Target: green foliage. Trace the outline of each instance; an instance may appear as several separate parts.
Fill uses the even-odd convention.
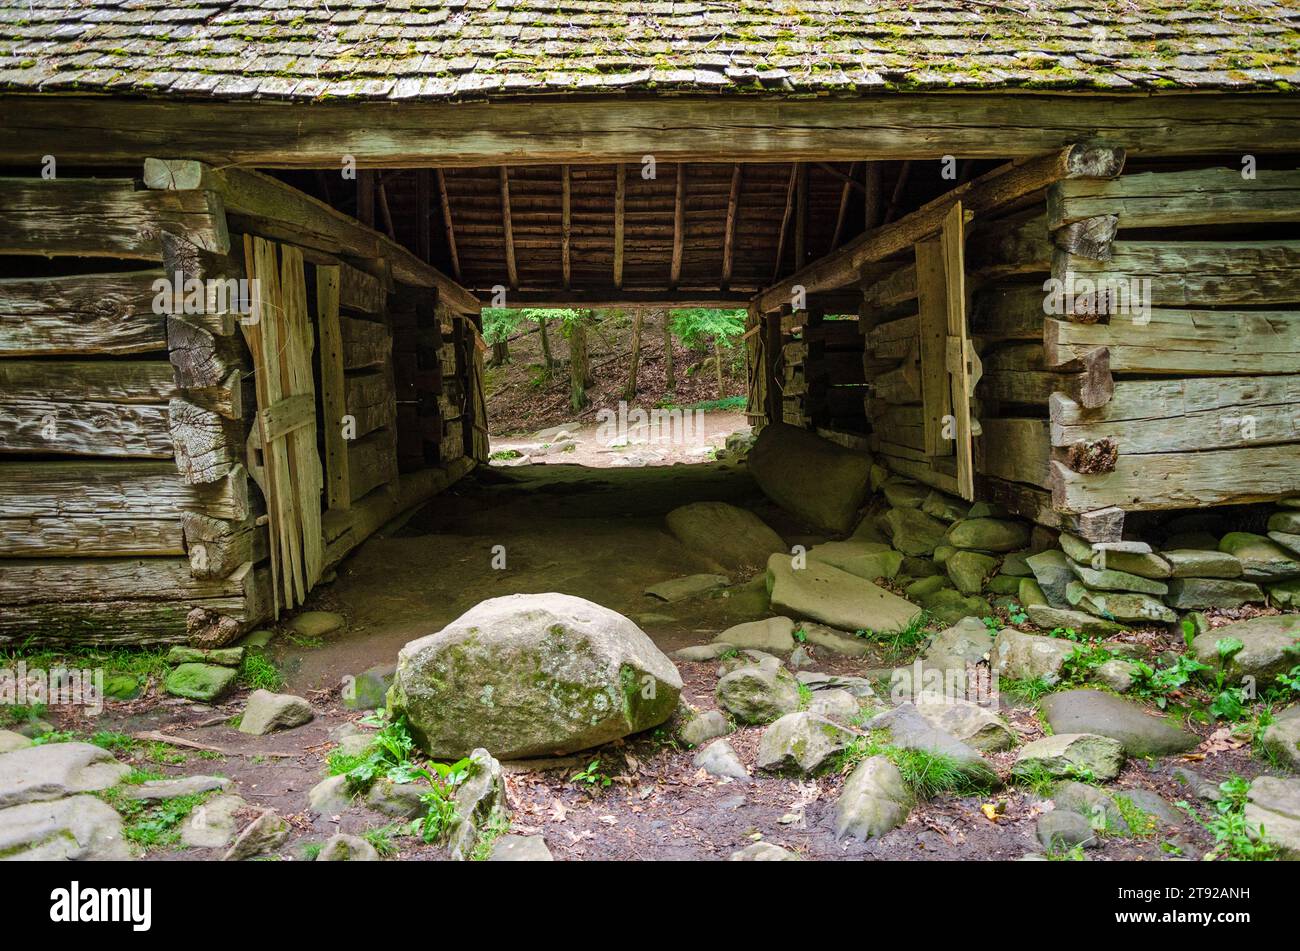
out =
[[[381,717],[378,721],[383,725],[375,734],[369,747],[359,754],[347,755],[336,750],[327,758],[327,770],[332,775],[345,775],[348,789],[351,793],[365,792],[378,778],[388,778],[395,782],[410,782],[418,769],[411,757],[415,745],[404,716],[391,721]]]
[[[671,319],[671,329],[673,334],[687,346],[696,349],[715,343],[722,347],[730,347],[735,339],[744,333],[746,310],[729,310],[702,308],[689,308],[673,311]]]
[[[74,742],[76,738],[75,732],[67,731],[51,730],[40,734],[32,739],[32,743],[37,746],[56,743]]]
[[[813,694],[811,688],[806,684],[799,680],[796,684],[799,700],[799,710],[803,711],[808,709],[813,699]]]
[[[457,808],[454,798],[454,789],[467,778],[470,761],[467,757],[450,764],[429,763],[427,768],[415,769],[414,776],[425,779],[431,788],[421,796],[421,802],[427,807],[425,816],[413,821],[410,827],[411,834],[418,835],[427,843],[439,841],[448,833],[457,816]]]
[[[481,312],[483,324],[483,332],[484,340],[490,344],[504,342],[524,319],[524,312],[520,310],[503,308],[484,308]]]
[[[322,843],[309,843],[303,846],[303,853],[305,861],[315,861],[319,856],[323,848]]]
[[[921,643],[929,634],[929,626],[934,622],[928,612],[922,611],[903,628],[894,631],[878,632],[860,629],[854,632],[856,636],[876,641],[884,646],[887,652],[892,655],[899,655]]]
[[[1157,668],[1137,659],[1132,661],[1134,666],[1133,683],[1129,693],[1137,698],[1153,701],[1161,710],[1166,707],[1172,694],[1181,690],[1193,676],[1202,671],[1208,670],[1209,666],[1187,655],[1180,655],[1173,663]]]
[[[98,792],[99,797],[113,807],[123,817],[123,836],[142,851],[176,848],[180,843],[180,826],[199,805],[213,794],[209,791],[163,800],[143,800],[130,798],[122,794],[118,787]]]
[[[863,736],[856,737],[836,757],[836,766],[841,773],[848,773],[864,760],[877,755],[886,756],[896,767],[905,783],[917,798],[928,799],[942,792],[968,793],[986,788],[996,780],[996,775],[990,768],[984,774],[965,766],[952,756],[919,749],[909,749],[891,745],[888,730],[875,730]]]
[[[130,752],[139,745],[139,741],[128,735],[119,732],[100,730],[92,736],[90,742],[95,745],[110,751]]]
[[[25,724],[41,718],[46,712],[46,706],[40,703],[29,705],[14,704],[10,705],[0,705],[0,726],[6,727]]]
[[[1053,685],[1041,677],[1029,679],[1018,679],[1002,677],[998,682],[999,692],[1028,703],[1034,703],[1053,690]]]
[[[1131,799],[1121,794],[1117,794],[1113,798],[1116,807],[1129,830],[1130,835],[1136,837],[1148,837],[1154,835],[1158,829],[1158,823],[1155,817],[1133,803]]]
[[[402,827],[397,822],[380,827],[370,828],[360,833],[361,837],[373,847],[382,859],[395,855],[398,851],[394,840],[402,831]]]
[[[187,756],[166,743],[156,741],[151,743],[146,747],[145,754],[150,761],[163,765],[183,765],[187,760]]]
[[[239,684],[243,687],[251,689],[263,689],[274,692],[280,689],[283,685],[283,680],[279,671],[263,654],[249,651],[245,656],[239,675]]]
[[[570,781],[579,784],[585,784],[591,790],[602,789],[611,785],[612,781],[611,777],[600,771],[601,761],[599,757],[594,759],[583,769],[573,774]]]
[[[505,449],[490,453],[489,460],[508,460],[521,458],[523,453],[515,449]]]
[[[487,860],[497,839],[509,830],[510,822],[502,812],[493,812],[486,824],[479,831],[480,838],[469,857],[471,861],[483,861]]]
[[[1238,775],[1233,775],[1218,786],[1223,795],[1215,805],[1215,814],[1203,823],[1216,839],[1216,846],[1204,856],[1205,860],[1223,859],[1246,861],[1275,860],[1278,856],[1276,847],[1264,839],[1264,828],[1251,829],[1246,821],[1244,813],[1251,782]],[[1196,820],[1202,821],[1195,811],[1183,800],[1176,804]]]
[[[1097,667],[1114,659],[1113,655],[1103,647],[1084,643],[1077,645],[1062,665],[1062,680],[1072,684],[1084,683],[1090,680],[1093,672]]]
[[[994,616],[984,616],[982,621],[986,628],[993,633],[997,633],[1002,630],[1005,625],[1001,618]]]

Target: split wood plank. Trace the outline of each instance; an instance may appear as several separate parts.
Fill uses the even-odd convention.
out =
[[[81,399],[70,401],[12,398],[0,394],[0,454],[25,453],[127,458],[169,459],[173,453],[166,405],[137,405]]]
[[[1047,420],[1021,417],[987,418],[980,420],[982,432],[979,442],[979,470],[981,474],[1012,482],[1025,483],[1045,488],[1050,487],[1050,464],[1049,425]]]
[[[60,516],[33,518],[0,517],[0,556],[7,558],[24,557],[45,558],[58,557],[79,558],[125,556],[178,556],[186,553],[181,521],[176,518],[121,518],[96,515],[82,517]]]
[[[951,400],[955,424],[953,428],[954,451],[957,459],[958,491],[963,499],[974,501],[974,483],[973,438],[975,426],[971,412],[971,399],[981,374],[979,359],[971,343],[967,329],[964,237],[965,211],[962,201],[958,199],[951,207],[943,223],[940,236],[946,294],[947,337],[946,342],[946,364],[951,383]]]
[[[317,266],[316,270],[317,314],[322,409],[324,430],[326,503],[328,509],[345,509],[350,505],[351,497],[348,483],[347,442],[344,436],[344,417],[347,413],[344,370],[345,362],[339,310],[340,272],[338,268]]]
[[[919,313],[917,319],[923,435],[922,448],[932,457],[953,455],[954,449],[953,432],[947,439],[944,435],[945,426],[953,411],[953,394],[946,361],[947,338],[950,332],[948,281],[945,248],[940,240],[930,239],[916,243],[914,270]]]
[[[246,473],[242,466],[235,467],[223,480],[203,486],[186,483],[172,462],[82,461],[0,462],[0,509],[4,518],[23,519],[52,518],[93,518],[98,516],[134,521],[149,517],[178,519],[187,512],[200,512],[219,518],[241,519],[250,512]]]

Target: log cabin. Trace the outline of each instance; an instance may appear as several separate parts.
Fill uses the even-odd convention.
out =
[[[897,474],[1100,542],[1121,538],[1128,513],[1277,500],[1300,489],[1300,100],[1300,7],[1290,0],[1165,5],[1050,1],[760,4],[445,0],[225,0],[184,5],[128,0],[0,0],[0,643],[223,643],[297,605],[365,537],[488,458],[480,311],[483,306],[704,306],[747,308],[751,422],[794,424],[866,453]]]

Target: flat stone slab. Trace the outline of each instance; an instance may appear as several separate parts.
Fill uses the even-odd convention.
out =
[[[1072,562],[1071,570],[1088,588],[1096,590],[1135,592],[1162,596],[1168,592],[1168,585],[1161,581],[1111,568],[1099,570]]]
[[[896,576],[903,562],[903,554],[890,548],[886,543],[850,540],[823,543],[807,551],[808,560],[822,562],[867,580],[882,578],[891,579]]]
[[[25,803],[0,810],[0,860],[73,861],[124,861],[133,857],[124,837],[121,818],[113,808],[94,796],[76,795],[52,801]]]
[[[1119,742],[1128,754],[1136,756],[1166,756],[1190,750],[1200,742],[1198,737],[1179,728],[1166,718],[1154,716],[1138,704],[1102,691],[1083,688],[1051,694],[1041,700],[1040,709],[1054,732],[1060,734],[1083,733],[1109,737]]]
[[[238,826],[236,814],[249,806],[241,797],[231,794],[224,794],[208,799],[193,810],[181,829],[181,841],[188,848],[224,848],[234,839]]]
[[[1179,549],[1162,552],[1162,557],[1171,565],[1171,578],[1217,578],[1228,579],[1239,578],[1243,572],[1242,564],[1234,555],[1224,552],[1196,549]]]
[[[1229,532],[1219,542],[1220,550],[1236,556],[1242,565],[1244,578],[1249,581],[1273,582],[1300,576],[1300,557],[1267,537],[1247,532]]]
[[[505,835],[496,840],[488,857],[487,861],[533,861],[550,862],[555,860],[541,835]]]
[[[75,743],[51,743],[29,747],[0,755],[0,808],[33,802],[57,799],[81,793],[102,790],[117,785],[131,772],[130,767],[115,760],[111,753],[96,745]]]
[[[794,569],[790,555],[774,555],[768,561],[768,580],[772,609],[812,619],[842,630],[884,632],[906,629],[921,613],[920,607],[864,579],[823,563],[808,561],[806,567]]]
[[[729,855],[728,861],[803,861],[796,853],[767,842],[756,842]]]
[[[227,790],[231,785],[231,780],[221,777],[195,775],[172,779],[149,781],[138,784],[126,784],[121,787],[121,793],[125,798],[141,800],[161,800],[177,798],[215,790]]]
[[[1283,857],[1292,860],[1300,859],[1300,778],[1284,778],[1269,776],[1262,776],[1255,779],[1250,788],[1244,814],[1248,829],[1255,838],[1263,827],[1265,838],[1277,845]]]
[[[729,628],[716,636],[715,641],[731,645],[737,648],[744,648],[760,650],[775,654],[787,654],[795,648],[793,633],[795,626],[790,618],[781,616],[739,624]]]
[[[308,611],[300,613],[291,619],[287,625],[290,630],[303,637],[321,637],[341,629],[345,626],[346,622],[343,616],[334,612],[318,611]]]
[[[1080,633],[1092,636],[1110,637],[1128,630],[1129,626],[1116,621],[1107,620],[1085,612],[1053,607],[1046,604],[1029,604],[1027,609],[1031,622],[1036,626],[1045,630],[1072,629]]]
[[[871,645],[867,640],[852,633],[842,631],[819,623],[805,621],[798,626],[807,642],[846,656],[863,656],[871,650]]]
[[[1169,592],[1165,600],[1169,606],[1181,610],[1220,608],[1238,608],[1247,603],[1265,601],[1265,594],[1256,583],[1238,579],[1189,578],[1173,578],[1169,584]]]
[[[770,527],[750,511],[719,501],[692,503],[672,510],[666,517],[669,530],[690,550],[729,570],[747,569],[751,571],[761,569],[771,554],[787,550],[785,543]]]
[[[644,594],[669,603],[682,601],[718,590],[729,584],[729,579],[723,575],[705,573],[686,576],[661,582],[646,588]]]

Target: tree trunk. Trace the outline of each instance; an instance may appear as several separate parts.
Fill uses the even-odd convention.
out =
[[[492,344],[493,349],[492,354],[492,365],[497,367],[502,366],[508,363],[510,358],[508,344],[508,340],[502,340]]]
[[[538,319],[541,346],[543,354],[544,368],[548,373],[553,369],[554,363],[547,330],[547,323],[546,319]]]
[[[569,324],[568,333],[570,355],[571,409],[576,412],[586,407],[590,403],[585,391],[591,380],[590,362],[587,345],[585,322],[587,318],[586,312],[581,312],[581,316]]]
[[[635,399],[637,387],[637,374],[639,366],[641,334],[643,319],[643,312],[639,309],[635,312],[631,348],[630,367],[628,381],[623,394],[625,400],[630,403]]]
[[[719,341],[715,339],[714,344],[715,360],[717,376],[718,392],[718,398],[721,399],[724,395],[724,385],[722,363],[722,352]]]
[[[671,327],[672,319],[671,311],[664,311],[663,333],[665,370],[665,384],[668,391],[675,391],[675,372],[673,338]]]

